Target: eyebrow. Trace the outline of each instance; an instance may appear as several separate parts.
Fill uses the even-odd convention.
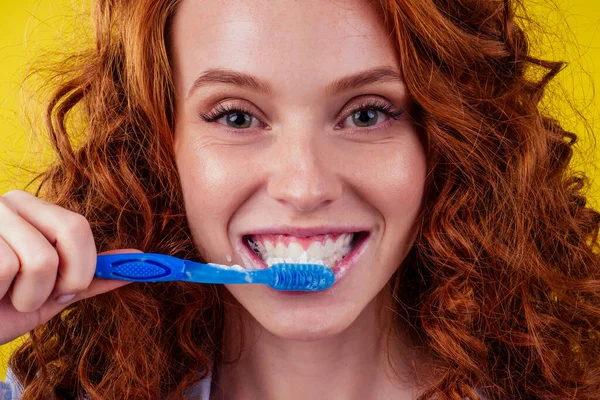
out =
[[[188,92],[187,99],[200,87],[211,84],[225,84],[247,89],[258,93],[265,94],[272,93],[272,88],[267,82],[247,73],[221,68],[211,68],[201,73],[194,81]],[[345,77],[339,78],[327,85],[326,90],[326,94],[333,95],[352,89],[359,88],[371,84],[395,81],[402,82],[402,76],[398,70],[392,67],[382,66],[359,72]]]

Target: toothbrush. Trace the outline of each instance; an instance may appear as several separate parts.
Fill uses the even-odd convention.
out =
[[[276,264],[266,269],[252,270],[245,269],[239,266],[229,266],[211,263],[205,264],[177,258],[177,257],[153,253],[122,253],[120,254],[98,255],[95,276],[101,278],[145,282],[176,281],[183,281],[203,283],[230,284],[238,284],[251,283],[265,284],[277,290],[296,291],[314,291],[323,290],[331,286],[334,282],[334,273],[325,266],[317,264],[302,264],[282,263]]]

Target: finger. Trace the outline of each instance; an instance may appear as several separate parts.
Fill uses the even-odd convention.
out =
[[[43,304],[50,294],[54,286],[58,264],[58,255],[53,247],[39,231],[18,215],[13,212],[11,208],[6,205],[4,201],[0,201],[0,219],[3,223],[0,227],[0,237],[12,250],[16,255],[19,261],[19,269],[8,292],[16,309],[23,312],[28,311],[33,311]],[[9,226],[10,231],[6,231]]]
[[[131,283],[130,281],[126,281],[110,280],[94,278],[87,290],[78,294],[71,300],[67,302],[60,303],[53,298],[49,298],[42,306],[33,311],[27,311],[23,312],[15,308],[8,297],[0,299],[0,321],[4,321],[0,326],[0,345],[4,344],[18,337],[51,319],[69,305],[77,301],[113,290]]]
[[[72,303],[117,289],[128,284],[133,283],[133,281],[129,281],[109,279],[98,278],[94,277],[88,288],[81,292],[69,298],[64,297],[58,300],[50,301],[42,308],[41,312],[45,315],[44,313],[51,313],[61,309]],[[143,252],[137,249],[128,248],[126,249],[121,249],[108,251],[100,253],[99,255],[108,254],[133,253],[141,253]]]
[[[132,281],[117,280],[94,278],[91,283],[84,291],[78,293],[64,301],[60,301],[59,299],[49,298],[47,302],[39,308],[40,318],[46,321],[66,307],[76,302],[102,294],[112,291],[132,283]]]
[[[4,321],[8,323],[0,324],[0,344],[3,344],[46,322],[59,313],[65,308],[71,304],[81,300],[102,294],[119,288],[134,282],[129,281],[117,280],[94,278],[91,283],[84,291],[77,294],[66,301],[61,302],[52,296],[39,308],[33,311],[21,312],[15,308],[8,297],[0,299],[0,321]],[[121,249],[103,253],[103,254],[126,253],[142,252],[136,249]]]
[[[96,248],[91,228],[86,218],[81,215],[42,200],[26,192],[20,191],[13,191],[2,196],[7,200],[17,213],[37,229],[56,249],[59,258],[58,275],[53,295],[70,294],[76,293],[86,289],[92,281],[95,268]]]
[[[0,299],[2,299],[6,294],[19,270],[19,260],[16,254],[4,240],[0,238]]]

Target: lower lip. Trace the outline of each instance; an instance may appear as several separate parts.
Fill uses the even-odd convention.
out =
[[[350,252],[339,262],[332,268],[335,276],[335,280],[332,286],[325,290],[326,291],[337,285],[343,277],[347,275],[350,270],[357,264],[358,259],[366,249],[368,240],[372,234],[368,233],[361,237]],[[262,269],[268,268],[268,265],[255,253],[248,246],[244,239],[242,239],[243,243],[243,247],[256,265],[260,265]],[[270,288],[268,288],[279,293],[289,295],[301,295],[309,293],[314,293],[316,292],[294,291],[280,291]]]

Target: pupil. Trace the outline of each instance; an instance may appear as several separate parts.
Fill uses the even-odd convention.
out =
[[[233,114],[229,114],[229,116],[228,121],[232,123],[234,127],[247,127],[249,126],[250,118],[249,116],[241,113],[231,113]]]
[[[377,116],[377,112],[372,110],[363,110],[356,112],[353,116],[354,123],[358,126],[371,126],[376,120]]]

